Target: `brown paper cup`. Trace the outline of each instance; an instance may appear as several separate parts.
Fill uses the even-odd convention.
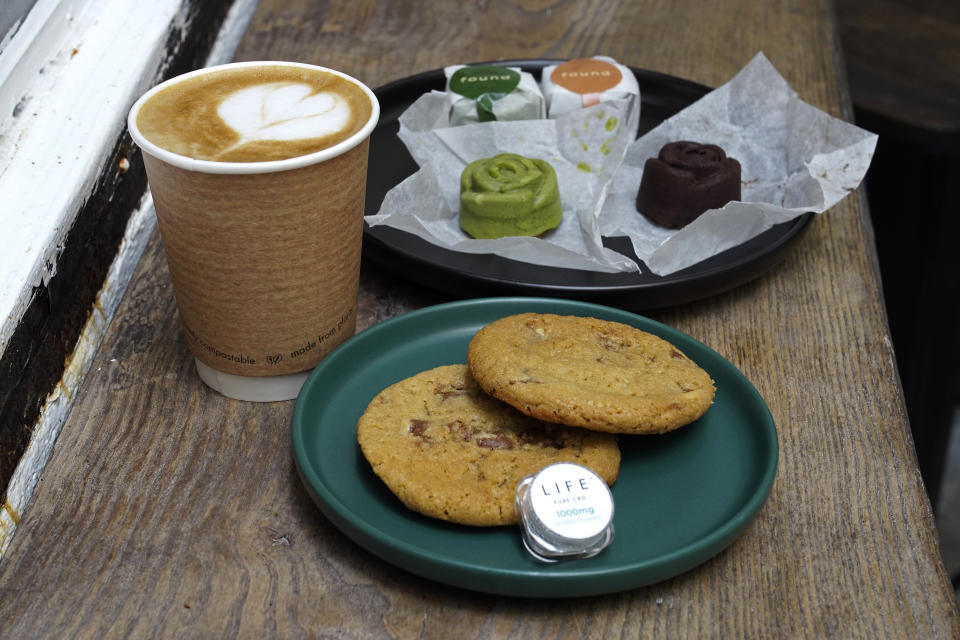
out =
[[[355,136],[322,151],[286,160],[240,163],[202,161],[174,154],[154,145],[137,131],[136,116],[140,106],[155,92],[181,76],[155,88],[133,105],[128,122],[133,139],[141,147],[187,346],[195,357],[198,373],[207,384],[228,397],[258,401],[294,399],[310,371],[326,355],[355,332],[357,296],[369,136],[380,114],[375,94],[354,79],[346,77],[366,91],[373,107],[370,120]]]

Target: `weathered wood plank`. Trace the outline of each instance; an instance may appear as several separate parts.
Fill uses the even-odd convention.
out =
[[[947,153],[953,153],[960,130],[960,50],[955,44],[960,40],[960,8],[956,4],[934,0],[838,0],[836,7],[854,104],[875,115],[901,126],[898,136],[913,130],[913,137]]]
[[[5,488],[30,440],[43,404],[64,374],[65,362],[75,347],[123,237],[130,215],[138,206],[147,187],[142,162],[123,126],[128,97],[120,90],[104,105],[82,106],[68,118],[61,112],[55,119],[80,123],[97,121],[97,131],[110,129],[117,138],[94,143],[53,137],[72,133],[68,127],[46,132],[48,145],[63,145],[55,150],[30,148],[45,120],[35,123],[37,113],[63,106],[43,102],[66,99],[61,95],[11,81],[3,89],[22,96],[9,121],[4,113],[5,129],[3,168],[4,188],[3,232],[13,236],[24,227],[49,225],[57,231],[47,236],[38,232],[23,246],[7,236],[0,240],[4,257],[19,265],[16,273],[4,273],[3,303],[21,291],[17,306],[3,309],[0,342],[0,488]],[[157,75],[174,75],[202,64],[207,59],[231,3],[215,5],[184,0],[180,14],[166,6],[145,13],[144,19],[157,20],[169,9],[168,50],[155,52],[142,68],[136,57],[124,71],[128,77],[119,83],[114,77],[96,79],[126,86],[143,78],[148,83]],[[57,49],[43,51],[49,60],[30,49],[21,68],[14,65],[14,76],[57,76],[70,53]],[[107,21],[93,17],[90,5],[56,10],[50,21],[72,22],[71,12],[83,15],[75,20],[96,24]],[[20,267],[38,261],[45,271],[42,277],[34,272],[14,282]],[[47,199],[36,193],[36,183],[23,184],[24,174],[36,177],[53,195]],[[68,184],[55,183],[63,177],[50,169],[70,165],[72,173]],[[90,33],[67,31],[66,40],[90,37]],[[121,22],[124,16],[117,16],[118,27],[131,28]],[[96,43],[109,53],[109,43]],[[103,150],[103,156],[95,155],[94,146]],[[105,113],[108,109],[116,115],[112,121]],[[13,151],[5,147],[16,138]],[[143,29],[142,38],[155,32]]]

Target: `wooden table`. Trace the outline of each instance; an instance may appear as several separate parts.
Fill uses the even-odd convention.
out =
[[[940,558],[931,510],[917,470],[886,321],[866,203],[860,190],[817,219],[784,261],[761,278],[714,298],[648,314],[705,342],[743,371],[765,397],[778,427],[781,448],[778,475],[766,505],[741,537],[714,559],[671,580],[625,593],[565,601],[507,599],[450,588],[403,572],[358,547],[321,516],[296,477],[289,438],[292,403],[250,404],[223,399],[202,386],[182,339],[162,251],[155,237],[146,253],[0,568],[0,636],[26,638],[269,637],[717,637],[956,638],[960,633],[957,607]],[[466,10],[445,2],[298,2],[263,0],[238,52],[238,59],[292,59],[334,66],[375,85],[454,62],[508,58],[565,58],[605,53],[625,63],[717,87],[762,50],[804,100],[833,115],[850,118],[851,108],[839,54],[831,3],[824,0],[730,0],[719,13],[693,2],[533,2],[483,1]],[[359,323],[362,329],[400,313],[445,300],[367,265],[362,276]]]
[[[891,332],[919,465],[932,502],[936,505],[945,463],[960,379],[960,256],[953,241],[960,232],[960,219],[956,214],[960,200],[960,48],[952,46],[960,40],[960,5],[932,0],[836,0],[836,9],[857,123],[879,135],[867,190]],[[925,225],[919,226],[901,213],[908,207],[924,212]],[[900,188],[901,183],[913,185],[909,192]],[[912,159],[905,167],[904,156]]]

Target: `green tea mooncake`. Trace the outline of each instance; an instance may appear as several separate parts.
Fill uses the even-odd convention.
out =
[[[472,162],[462,171],[460,195],[460,226],[465,232],[478,239],[489,239],[510,236],[537,236],[559,225],[563,216],[555,171],[547,161],[506,153]]]

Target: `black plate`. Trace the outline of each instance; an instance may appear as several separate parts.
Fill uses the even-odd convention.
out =
[[[604,245],[636,260],[645,269],[643,273],[604,273],[533,265],[490,254],[468,254],[447,250],[405,232],[385,226],[364,227],[363,253],[366,258],[421,285],[459,297],[475,297],[497,295],[546,295],[590,301],[633,310],[668,306],[712,296],[754,279],[776,265],[808,226],[815,214],[809,213],[773,227],[746,242],[673,274],[658,276],[649,272],[633,251],[627,237],[604,238]],[[375,90],[381,106],[381,118],[371,138],[366,204],[366,215],[376,215],[387,192],[419,169],[397,136],[399,116],[423,93],[444,88],[445,80],[442,68],[398,80]],[[711,91],[706,86],[655,72],[633,69],[639,83],[642,103],[639,136]],[[542,69],[558,60],[517,60],[492,63],[520,67],[538,78]]]

